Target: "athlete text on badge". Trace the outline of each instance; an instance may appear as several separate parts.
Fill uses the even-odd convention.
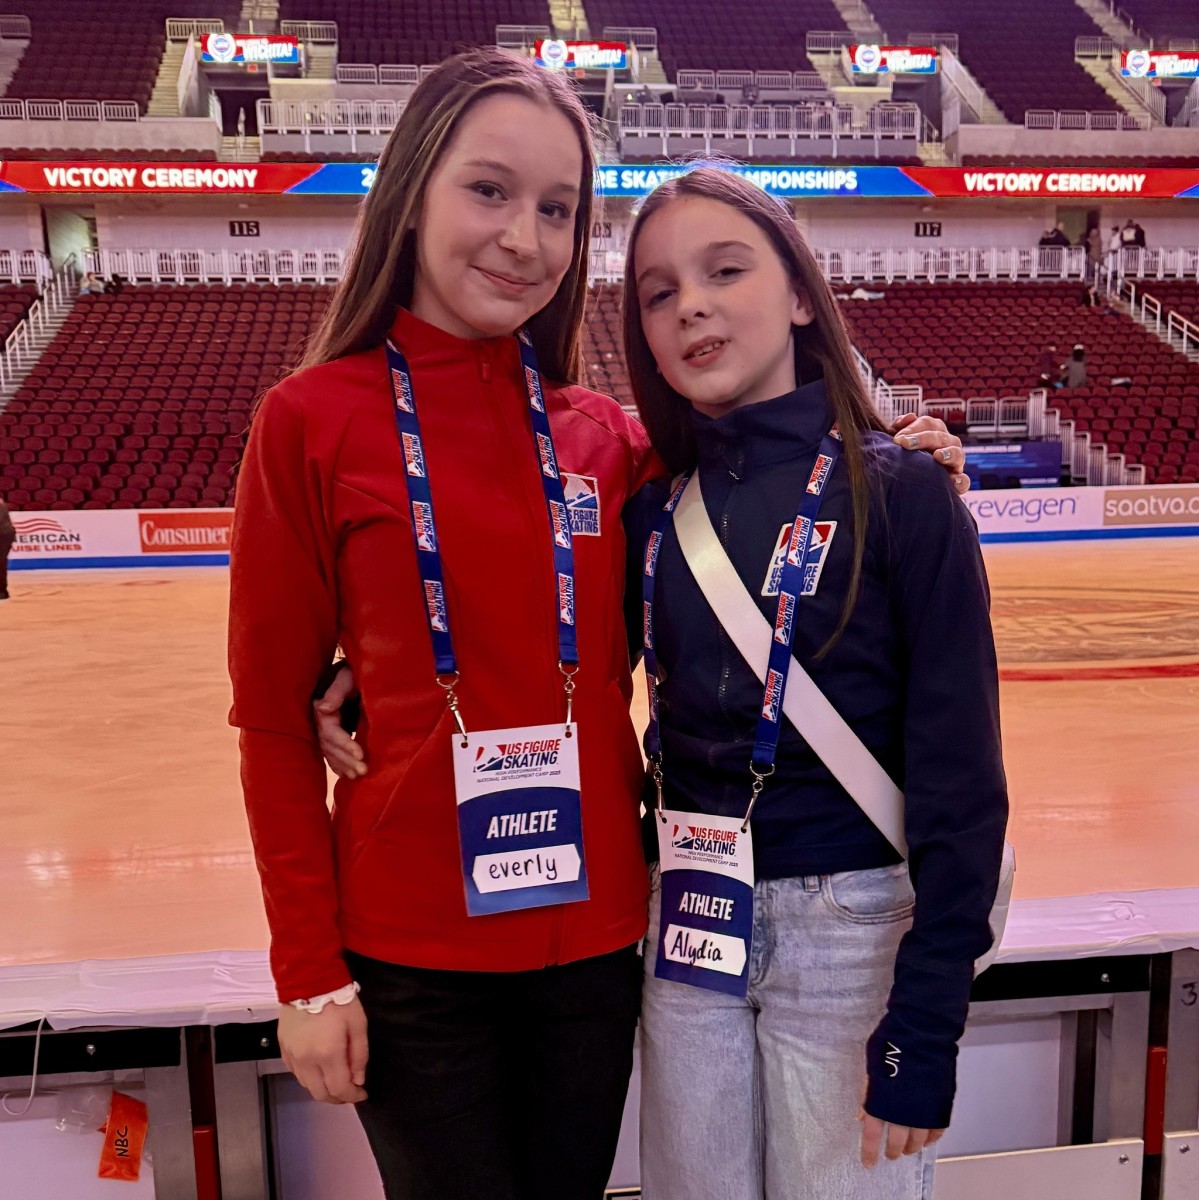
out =
[[[503,814],[491,818],[486,835],[488,839],[499,838],[543,832],[556,831],[557,825],[558,809],[525,813]]]
[[[698,915],[730,922],[733,916],[734,900],[711,896],[702,893],[684,892],[679,903],[679,913]]]

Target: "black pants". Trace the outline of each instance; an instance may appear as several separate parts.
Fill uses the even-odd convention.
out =
[[[0,594],[6,593],[7,589],[8,555],[15,540],[15,534],[0,534]]]
[[[633,1041],[640,1004],[641,960],[633,946],[621,951],[566,965],[519,973],[459,972],[409,968],[346,953],[368,1017],[369,1061],[365,1084],[369,1099],[356,1106],[379,1166],[388,1200],[600,1200],[607,1184],[617,1144],[631,1070]]]

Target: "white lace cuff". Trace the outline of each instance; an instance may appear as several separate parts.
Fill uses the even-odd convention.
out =
[[[320,1014],[328,1004],[344,1005],[352,1002],[360,991],[360,986],[357,982],[353,982],[336,991],[324,994],[304,1000],[294,1000],[289,1002],[291,1006],[314,1014]]]

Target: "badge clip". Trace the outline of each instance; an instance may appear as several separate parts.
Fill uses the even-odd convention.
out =
[[[466,748],[469,744],[468,734],[460,710],[456,690],[460,677],[459,673],[455,672],[448,675],[439,675],[435,678],[437,683],[445,692],[448,707],[454,718],[462,738],[461,747]]]
[[[651,777],[653,778],[656,790],[656,811],[661,822],[665,824],[667,819],[665,814],[663,792],[663,776],[661,755],[657,755],[650,758],[651,768]]]
[[[750,803],[741,827],[741,832],[745,833],[748,828],[751,816],[758,799],[765,786],[765,781],[775,773],[775,765],[771,764],[767,769],[761,770],[751,761],[750,770],[754,780],[752,787]]]
[[[572,724],[572,718],[573,698],[576,686],[574,678],[578,671],[578,664],[569,665],[560,661],[559,668],[565,680],[564,685],[566,700],[565,737],[569,738],[573,737]]]

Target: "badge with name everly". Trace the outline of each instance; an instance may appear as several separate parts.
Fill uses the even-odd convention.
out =
[[[423,589],[437,682],[457,731],[451,738],[457,812],[468,916],[479,916],[588,899],[582,835],[577,725],[571,717],[579,667],[573,546],[574,524],[559,471],[531,335],[521,329],[517,337],[552,540],[558,655],[565,705],[565,723],[468,732],[458,692],[460,682],[427,463],[410,371],[400,347],[390,340],[386,344],[396,423],[411,514],[415,552]]]
[[[540,726],[473,732],[465,743],[457,734],[452,737],[459,832],[468,914],[475,916],[582,900],[589,898],[582,842],[577,725],[568,733],[564,723]]]
[[[661,868],[661,915],[655,977],[737,996],[747,995],[748,969],[752,939],[754,878],[751,831],[741,819],[662,809],[656,822]]]

